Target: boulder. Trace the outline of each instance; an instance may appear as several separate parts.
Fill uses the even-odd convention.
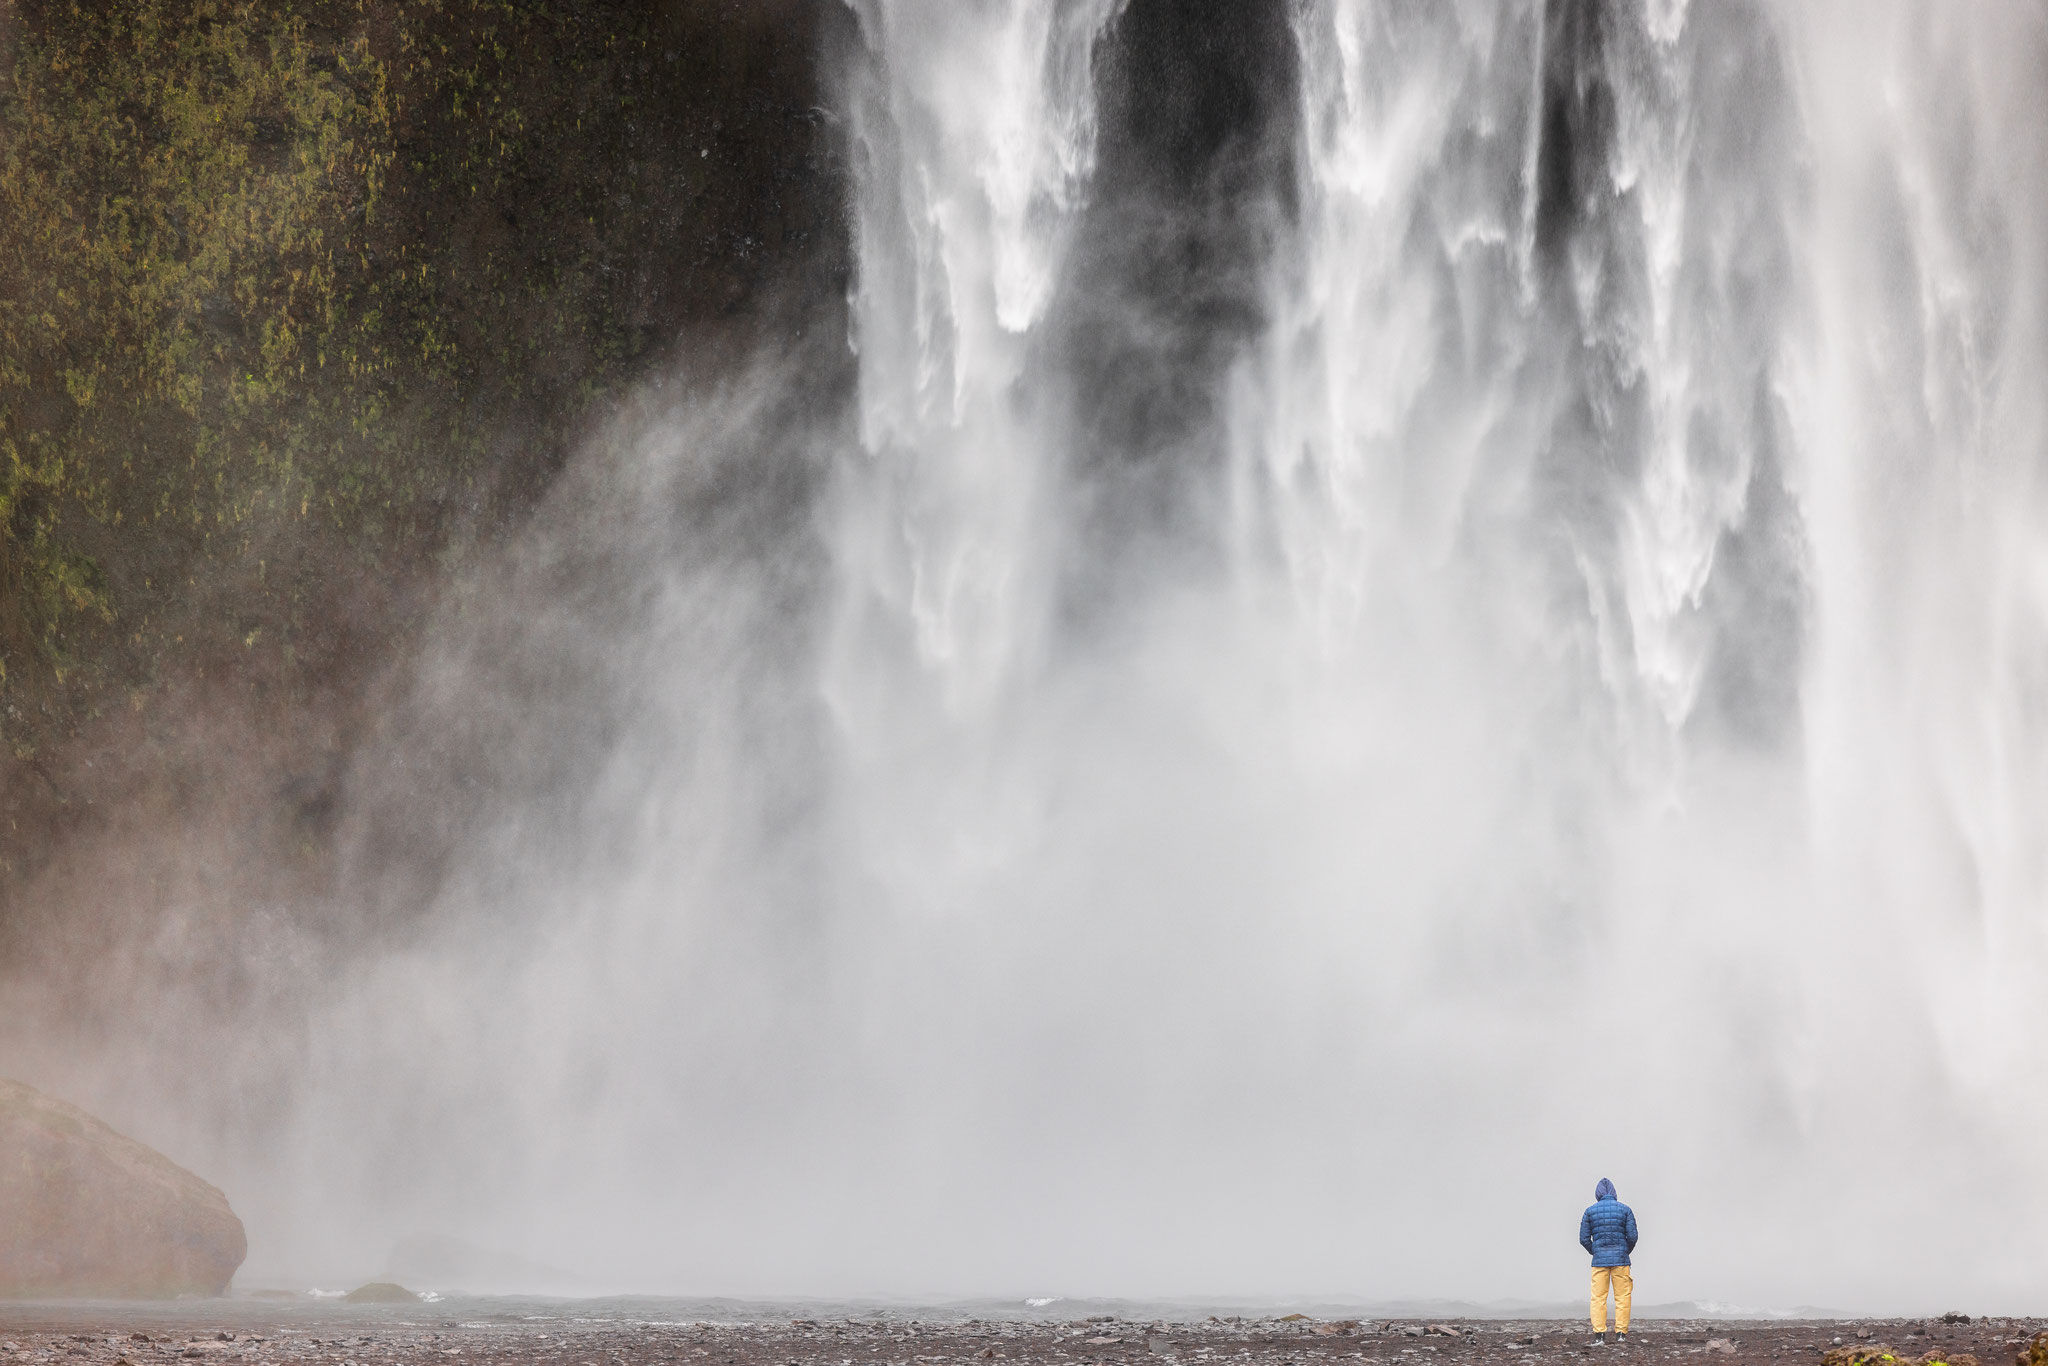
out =
[[[1980,1366],[1978,1358],[1967,1352],[1932,1351],[1916,1356],[1897,1352],[1882,1343],[1838,1347],[1822,1355],[1822,1366]]]
[[[59,1297],[161,1297],[223,1294],[246,1254],[245,1232],[222,1192],[145,1145],[124,1136],[82,1110],[16,1082],[0,1078],[0,1211],[0,1295]]]
[[[589,1286],[570,1273],[508,1253],[483,1247],[446,1235],[413,1235],[399,1241],[387,1256],[382,1279],[408,1286],[425,1286],[446,1293],[453,1291],[495,1294],[561,1294],[588,1293]]]
[[[343,1301],[354,1304],[379,1304],[400,1303],[417,1304],[421,1299],[417,1293],[391,1282],[372,1282],[359,1287],[347,1293]]]

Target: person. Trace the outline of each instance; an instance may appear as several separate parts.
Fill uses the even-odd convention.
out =
[[[1614,1184],[1603,1176],[1596,1185],[1594,1202],[1582,1215],[1579,1241],[1592,1258],[1590,1317],[1596,1346],[1607,1342],[1608,1297],[1611,1286],[1615,1305],[1616,1345],[1626,1345],[1630,1325],[1633,1287],[1630,1255],[1638,1241],[1638,1225],[1632,1209],[1618,1200]]]

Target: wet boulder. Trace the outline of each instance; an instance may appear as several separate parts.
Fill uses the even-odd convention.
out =
[[[0,1295],[63,1297],[161,1297],[222,1294],[247,1253],[245,1232],[222,1192],[148,1147],[119,1133],[86,1112],[19,1083],[0,1078],[0,1206],[9,1216],[0,1222]]]
[[[1822,1355],[1822,1366],[1980,1366],[1978,1357],[1966,1352],[1931,1351],[1917,1356],[1896,1352],[1888,1346],[1880,1343],[1838,1347]]]

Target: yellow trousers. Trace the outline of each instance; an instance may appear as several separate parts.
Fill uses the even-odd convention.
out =
[[[1605,1333],[1608,1321],[1607,1305],[1610,1285],[1614,1296],[1616,1330],[1621,1333],[1629,1332],[1633,1289],[1631,1268],[1627,1266],[1592,1267],[1591,1280],[1590,1320],[1594,1333]]]

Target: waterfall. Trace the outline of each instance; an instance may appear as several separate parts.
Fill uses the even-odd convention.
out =
[[[361,792],[342,906],[391,938],[353,956],[316,945],[296,1074],[264,1091],[243,1139],[253,1257],[314,1266],[322,1243],[445,1231],[630,1288],[778,1292],[1424,1295],[1570,1301],[1583,1283],[1572,1229],[1596,1177],[1611,1175],[1641,1216],[1644,1302],[1712,1298],[1760,1307],[1998,1308],[2039,1288],[2048,1124],[2048,396],[2048,15],[2014,0],[853,0],[835,67],[855,266],[840,330],[712,386],[654,386],[587,450],[533,534],[456,602]],[[391,875],[409,837],[488,788],[425,875]]]
[[[1331,0],[1228,6],[992,2],[927,13],[867,4],[856,102],[862,450],[838,471],[839,594],[830,662],[844,859],[882,920],[958,980],[947,1066],[1026,1062],[1110,1092],[1121,1161],[1243,1163],[1290,1197],[1400,1222],[1388,1171],[1417,1171],[1518,1211],[1550,1163],[1635,1161],[1637,1186],[1682,1202],[1692,1247],[1667,1254],[1701,1276],[1767,1200],[1821,1237],[1846,1236],[1870,1201],[1936,1243],[1958,1164],[2042,1194],[2011,1134],[2041,1131],[2044,948],[2043,748],[2042,293],[2043,16],[2034,8],[1566,0],[1478,6]],[[1292,1115],[1200,1137],[1191,1095],[1236,1082]],[[1835,1250],[1867,1285],[1897,1274],[1896,1250]],[[1130,995],[1141,1021],[1049,988]],[[1745,1190],[1716,1213],[1701,1183]]]

